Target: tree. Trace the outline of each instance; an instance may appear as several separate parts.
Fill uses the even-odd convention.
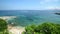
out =
[[[1,19],[0,20],[0,32],[3,32],[3,34],[7,33],[7,22],[5,20]]]

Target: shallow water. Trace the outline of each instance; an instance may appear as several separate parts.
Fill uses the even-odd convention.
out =
[[[0,10],[0,16],[18,16],[16,18],[12,19],[11,19],[7,22],[12,23],[12,22],[18,25],[23,26],[34,24],[39,24],[45,22],[60,23],[60,15],[57,15],[53,13],[60,12],[60,10]]]

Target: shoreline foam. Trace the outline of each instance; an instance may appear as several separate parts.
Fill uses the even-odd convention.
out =
[[[16,16],[0,16],[0,19],[4,19],[5,20],[13,18],[16,18]]]

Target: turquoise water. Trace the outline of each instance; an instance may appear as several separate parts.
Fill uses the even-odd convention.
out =
[[[18,16],[14,19],[12,19],[7,22],[11,23],[13,23],[11,22],[18,24],[16,25],[25,26],[33,24],[39,24],[45,22],[46,22],[58,23],[59,25],[60,22],[60,15],[57,15],[53,13],[60,12],[60,10],[0,10],[0,16]]]

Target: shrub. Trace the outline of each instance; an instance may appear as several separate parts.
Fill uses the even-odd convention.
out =
[[[60,34],[60,24],[58,25],[59,24],[55,24],[47,22],[42,24],[41,24],[37,26],[35,25],[28,26],[24,29],[27,31],[23,34]]]
[[[7,22],[5,20],[1,19],[0,20],[0,32],[3,34],[9,33],[7,31]]]

